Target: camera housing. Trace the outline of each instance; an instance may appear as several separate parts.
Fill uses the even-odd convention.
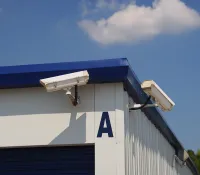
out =
[[[172,109],[175,105],[175,104],[167,95],[153,80],[148,80],[144,81],[141,85],[141,86],[145,93],[152,97],[152,98],[160,108],[164,111],[168,111],[172,110]]]
[[[87,70],[85,70],[83,71],[76,72],[74,73],[66,74],[58,76],[42,79],[40,81],[41,84],[46,88],[47,92],[51,92],[56,91],[63,90],[67,89],[66,90],[70,89],[75,86],[79,86],[86,85],[88,83],[89,79],[89,75]]]

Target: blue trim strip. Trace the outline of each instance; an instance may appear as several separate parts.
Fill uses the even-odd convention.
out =
[[[14,66],[0,67],[0,89],[9,88],[13,88],[36,87],[40,86],[39,79],[73,72],[83,70],[88,70],[90,77],[89,84],[100,83],[106,83],[123,82],[124,86],[128,93],[133,99],[136,103],[143,103],[147,100],[147,95],[142,91],[140,84],[141,84],[134,72],[132,70],[126,58],[119,59],[110,59],[106,60],[86,61],[78,62],[58,63],[44,64],[30,65]],[[176,152],[179,153],[185,150],[174,134],[168,126],[166,122],[156,108],[144,108],[143,111],[149,119],[160,131],[168,141],[175,149]],[[192,161],[189,159],[187,162],[194,175],[199,173],[198,172]]]
[[[126,58],[122,58],[120,59],[116,59],[98,60],[87,61],[73,62],[55,63],[40,64],[30,65],[26,65],[10,66],[6,66],[0,67],[0,76],[6,74],[16,74],[27,73],[31,73],[36,72],[34,73],[47,72],[66,71],[73,72],[77,70],[90,69],[102,68],[107,67],[107,68],[118,67],[129,66],[128,62]]]
[[[125,79],[127,72],[128,64],[127,59],[121,58],[123,59],[115,59],[95,61],[80,62],[60,63],[44,64],[16,66],[0,67],[0,89],[11,88],[37,87],[41,86],[39,82],[40,79],[69,73],[81,70],[88,70],[90,77],[89,83],[102,83],[121,82]]]

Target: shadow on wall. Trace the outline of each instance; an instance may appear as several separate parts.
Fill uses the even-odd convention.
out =
[[[71,113],[70,121],[69,122],[69,126],[53,140],[49,143],[49,145],[58,144],[66,143],[66,144],[70,143],[71,144],[85,143],[86,141],[86,113],[85,113],[77,118],[77,114],[78,113],[75,112]],[[67,123],[66,124],[67,126]]]
[[[128,142],[132,143],[132,151],[134,156],[137,161],[139,160],[139,157],[144,156],[145,152],[144,150],[148,151],[148,156],[156,155],[156,161],[160,161],[163,160],[164,162],[172,167],[173,165],[173,156],[175,153],[175,151],[165,138],[150,121],[141,110],[136,110],[138,111],[132,111],[131,110],[129,119],[126,124],[130,127],[126,127],[125,134],[127,135],[131,133],[131,134],[134,139],[134,142],[131,137],[132,136],[128,136]],[[140,149],[143,151],[139,154],[137,153],[140,152]],[[137,145],[141,145],[138,148]]]

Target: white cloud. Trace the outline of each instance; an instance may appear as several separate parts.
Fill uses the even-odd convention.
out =
[[[107,10],[112,11],[120,9],[124,7],[124,4],[122,4],[118,3],[118,0],[94,0],[96,1],[92,0],[81,0],[79,6],[80,4],[80,6],[82,10],[82,16],[84,17],[90,14],[100,13]],[[135,0],[129,0],[131,2]]]
[[[111,9],[115,9],[119,8],[120,5],[124,5],[123,4],[119,4],[117,0],[97,0],[97,2],[95,6],[97,10],[100,9],[98,10],[102,9],[106,9],[104,8]]]
[[[178,0],[154,0],[152,7],[138,6],[132,3],[117,11],[113,13],[110,17],[106,18],[102,18],[98,20],[93,20],[85,19],[77,23],[89,36],[92,39],[99,43],[103,44],[126,43],[139,41],[148,39],[163,33],[168,34],[176,34],[200,27],[200,14],[193,9],[187,6],[182,1]]]

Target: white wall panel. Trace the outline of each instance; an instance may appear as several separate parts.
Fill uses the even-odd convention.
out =
[[[116,150],[116,140],[114,139],[116,135],[116,131],[115,114],[115,84],[111,84],[106,86],[101,84],[98,85],[95,85],[95,133],[99,133],[98,132],[103,110],[104,112],[109,112],[110,123],[111,121],[112,130],[114,138],[110,138],[107,134],[103,134],[101,138],[97,138],[97,135],[95,138],[95,149],[97,150],[95,153],[95,167],[96,175],[100,175],[105,174],[105,175],[109,174],[113,175],[116,174],[116,157],[117,159]]]
[[[128,96],[126,92],[124,94],[125,123],[125,149],[126,175],[185,175],[192,175],[192,173],[188,167],[181,167],[177,164],[173,167],[173,158],[175,151],[173,148],[159,131],[150,121],[141,110],[131,111],[128,110],[127,105],[130,100],[131,105],[133,102]]]
[[[178,166],[178,170],[180,175],[192,175],[192,173],[188,167],[187,166],[183,167]]]
[[[113,137],[108,137],[108,134],[103,134],[101,138],[98,138],[95,134],[95,175],[125,175],[125,171],[124,164],[125,166],[124,155],[124,123],[123,100],[123,84],[100,84],[95,86],[95,132],[97,135],[99,128],[100,122],[102,118],[102,112],[108,112],[112,128]]]
[[[70,102],[64,91],[48,93],[42,88],[32,88],[16,89],[0,90],[0,147],[11,146],[49,145],[62,144],[73,144],[94,143],[94,85],[87,85],[89,86],[79,87],[79,95],[80,93],[82,103],[77,107],[73,107]]]
[[[78,88],[81,99],[81,104],[76,107],[73,107],[70,102],[64,91],[48,93],[42,88],[32,88],[16,89],[0,90],[0,147],[17,146],[57,145],[95,143],[95,171],[96,175],[125,175],[124,132],[124,103],[123,98],[124,94],[122,82],[115,84],[105,84],[89,85]],[[97,137],[103,112],[108,112],[112,129],[113,137],[108,137],[108,133],[103,133],[101,137]],[[107,127],[105,123],[103,127]]]

